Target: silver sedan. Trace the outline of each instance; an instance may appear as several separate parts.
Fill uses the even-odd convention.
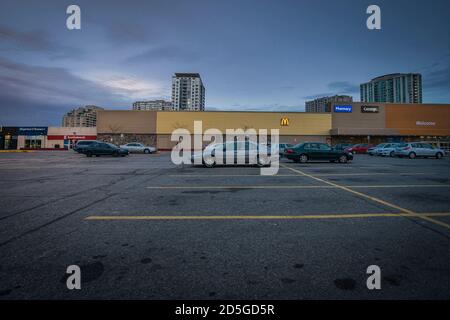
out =
[[[221,165],[248,164],[256,165],[260,167],[270,166],[271,162],[270,158],[271,150],[267,145],[258,144],[250,141],[241,141],[237,142],[228,142],[209,145],[202,151],[194,152],[191,158],[192,164],[202,164],[207,167],[211,168],[217,164]]]
[[[140,143],[127,143],[129,144],[122,145],[119,147],[126,150],[130,153],[144,153],[148,154],[156,152],[156,148],[151,146],[145,146],[144,144]]]

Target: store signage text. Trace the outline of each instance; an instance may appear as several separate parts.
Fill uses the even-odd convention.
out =
[[[364,113],[379,113],[379,107],[377,106],[361,106],[361,112]]]
[[[334,112],[337,113],[351,113],[352,111],[352,106],[350,105],[335,105],[334,108]]]
[[[47,138],[49,140],[96,140],[97,138],[97,136],[93,135],[88,136],[80,135],[48,135]]]
[[[48,128],[46,127],[19,127],[18,130],[18,135],[27,136],[36,136],[43,135],[43,136],[47,135]]]
[[[416,121],[416,125],[419,126],[435,126],[436,124],[436,122],[426,121]]]

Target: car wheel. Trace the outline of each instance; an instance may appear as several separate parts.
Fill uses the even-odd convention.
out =
[[[411,159],[415,159],[416,158],[416,154],[413,152],[412,151],[409,155],[410,160]]]
[[[443,156],[444,155],[440,152],[439,151],[436,155],[436,159],[441,159]]]
[[[144,152],[146,154],[150,154],[151,153],[149,149],[145,149]]]
[[[347,163],[348,161],[348,159],[346,155],[343,155],[339,157],[339,162],[342,163]]]
[[[204,166],[210,168],[214,167],[216,163],[214,158],[215,157],[209,156],[207,157],[203,160],[203,162]]]
[[[394,157],[395,155],[394,151],[391,151],[390,153],[390,157]]]
[[[86,154],[87,157],[92,157],[92,152],[88,151]]]
[[[308,156],[306,154],[302,154],[301,156],[300,154],[299,161],[300,163],[304,163],[308,162]]]

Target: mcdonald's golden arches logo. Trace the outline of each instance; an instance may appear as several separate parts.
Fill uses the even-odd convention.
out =
[[[285,117],[283,118],[281,118],[280,125],[283,126],[289,126],[289,118]]]

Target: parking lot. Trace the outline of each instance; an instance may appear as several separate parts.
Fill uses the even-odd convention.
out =
[[[277,176],[260,176],[258,168],[245,166],[208,168],[171,164],[170,153],[131,156],[123,158],[106,157],[88,158],[70,151],[64,152],[0,153],[0,299],[83,299],[87,298],[166,299],[450,299],[450,160],[385,158],[356,155],[354,161],[348,164],[320,163],[299,164],[282,160]],[[82,290],[67,290],[65,282],[66,267],[73,264],[80,265],[82,272]],[[382,274],[381,290],[368,290],[366,268],[371,265],[379,265]]]

